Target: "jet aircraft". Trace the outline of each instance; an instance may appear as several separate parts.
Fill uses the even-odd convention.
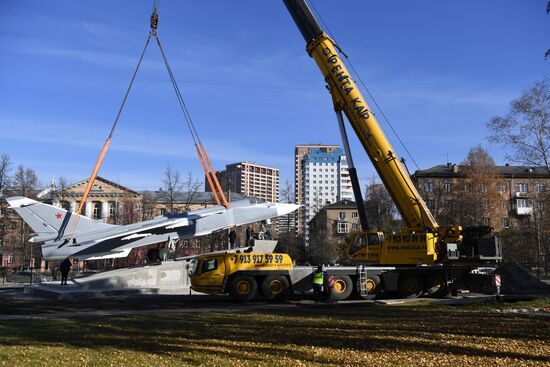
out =
[[[59,260],[68,257],[84,260],[94,260],[111,258],[126,257],[133,248],[179,239],[185,239],[201,236],[232,227],[270,219],[291,213],[298,209],[299,205],[282,203],[254,203],[247,199],[233,202],[228,209],[223,206],[215,206],[180,214],[162,215],[149,220],[127,225],[117,225],[109,224],[70,212],[60,208],[24,197],[11,197],[6,199],[9,204],[34,231],[34,235],[29,241],[33,243],[43,242],[42,255],[47,260]]]

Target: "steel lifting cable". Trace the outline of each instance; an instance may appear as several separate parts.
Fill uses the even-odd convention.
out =
[[[81,201],[77,210],[77,214],[81,213],[94,183],[108,148],[129,94],[149,44],[152,36],[154,35],[156,39],[160,49],[179,102],[195,145],[200,160],[208,181],[210,187],[214,195],[217,205],[221,204],[218,194],[222,197],[224,206],[229,208],[229,205],[218,181],[205,149],[198,135],[197,131],[189,113],[172,72],[156,31],[159,19],[158,12],[158,0],[154,0],[153,9],[150,21],[150,31],[144,48],[140,56],[139,60],[114,121],[113,125],[98,158],[83,194]],[[80,216],[77,215],[70,232],[72,238]]]
[[[364,89],[367,93],[371,99],[394,134],[403,148],[419,171],[421,169],[416,162],[412,155],[404,143],[400,136],[394,128],[389,119],[384,112],[366,85],[363,81],[359,73],[355,68],[347,54],[345,53],[337,43],[334,36],[325,22],[319,11],[316,8],[312,0],[310,3],[314,11],[319,18],[324,27],[331,38],[334,42],[335,47],[340,51],[345,58],[345,60],[348,64]]]
[[[188,109],[186,105],[165,53],[157,33],[155,29],[153,32],[166,67],[177,98],[188,128],[192,137],[200,160],[206,175],[207,180],[212,191],[217,204],[220,205],[220,196],[225,207],[229,209],[229,204],[219,182],[202,142],[199,136]]]
[[[134,82],[152,36],[152,32],[150,32],[142,52],[127,89],[108,136],[101,151],[85,189],[81,200],[77,210],[77,214],[81,214],[83,208],[96,178],[106,153],[110,145],[111,140],[126,102],[129,94]],[[70,233],[71,238],[75,230],[80,216],[81,215],[77,215],[69,233]]]

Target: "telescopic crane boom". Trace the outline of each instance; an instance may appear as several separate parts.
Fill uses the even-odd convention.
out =
[[[406,264],[427,263],[458,258],[459,251],[458,247],[463,245],[461,233],[462,229],[459,225],[440,226],[431,213],[413,183],[407,171],[385,135],[355,82],[352,78],[339,54],[337,45],[322,29],[307,4],[305,0],[283,0],[307,44],[306,48],[309,55],[315,60],[328,86],[337,115],[345,114],[347,118],[405,222],[406,228],[398,234],[385,236],[379,232],[366,232],[357,237],[350,248],[349,254],[352,259],[364,260],[386,264]],[[354,185],[354,193],[359,204],[364,199]],[[469,249],[462,254],[477,255],[475,249]]]

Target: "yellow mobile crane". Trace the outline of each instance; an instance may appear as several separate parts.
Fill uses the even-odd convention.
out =
[[[305,0],[283,0],[307,44],[306,49],[321,71],[331,94],[347,158],[352,185],[358,208],[362,231],[353,238],[348,250],[349,258],[363,265],[356,267],[329,267],[324,270],[336,277],[336,299],[345,299],[350,295],[353,287],[363,298],[372,298],[383,292],[397,292],[404,297],[416,297],[426,292],[433,296],[442,296],[462,285],[470,270],[489,261],[497,261],[501,259],[500,243],[488,227],[477,227],[463,228],[459,225],[439,226],[412,182],[410,176],[389,142],[340,56],[339,49],[335,42],[322,30]],[[217,261],[211,256],[199,257],[191,277],[194,289],[205,291],[201,284],[208,284],[211,293],[229,293],[241,300],[249,300],[254,296],[259,284],[268,299],[285,295],[286,286],[294,291],[306,290],[312,286],[307,280],[313,269],[308,267],[293,267],[289,258],[284,257],[285,268],[269,269],[261,262],[256,266],[240,265],[241,254],[216,255]],[[406,225],[402,230],[391,234],[372,231],[367,220],[359,183],[348,142],[343,117],[344,113],[397,207]],[[212,269],[211,262],[222,263],[225,270],[214,270],[219,279],[212,288],[211,276],[201,269]]]
[[[339,49],[335,42],[322,30],[305,0],[283,0],[287,8],[307,43],[307,52],[316,62],[324,77],[331,94],[350,168],[350,175],[359,210],[362,232],[356,236],[348,250],[351,259],[369,263],[393,265],[415,265],[450,264],[454,262],[469,263],[501,259],[501,252],[498,238],[490,234],[491,229],[486,227],[472,227],[465,229],[458,225],[440,226],[435,219],[410,179],[409,175],[383,132],[355,82],[351,77],[339,53]],[[363,201],[346,134],[342,114],[345,114],[381,179],[394,201],[406,225],[399,233],[387,235],[370,231],[363,205]],[[442,280],[432,276],[432,283],[428,287],[439,284]],[[408,283],[410,289],[415,288],[414,277]]]

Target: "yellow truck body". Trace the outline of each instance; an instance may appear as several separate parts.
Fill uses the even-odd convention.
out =
[[[242,252],[238,253],[222,253],[200,256],[196,259],[190,275],[192,288],[195,291],[212,294],[221,294],[228,293],[235,298],[242,301],[251,300],[256,294],[259,287],[266,298],[271,299],[282,298],[289,288],[289,272],[293,270],[292,260],[288,254],[280,253]]]

